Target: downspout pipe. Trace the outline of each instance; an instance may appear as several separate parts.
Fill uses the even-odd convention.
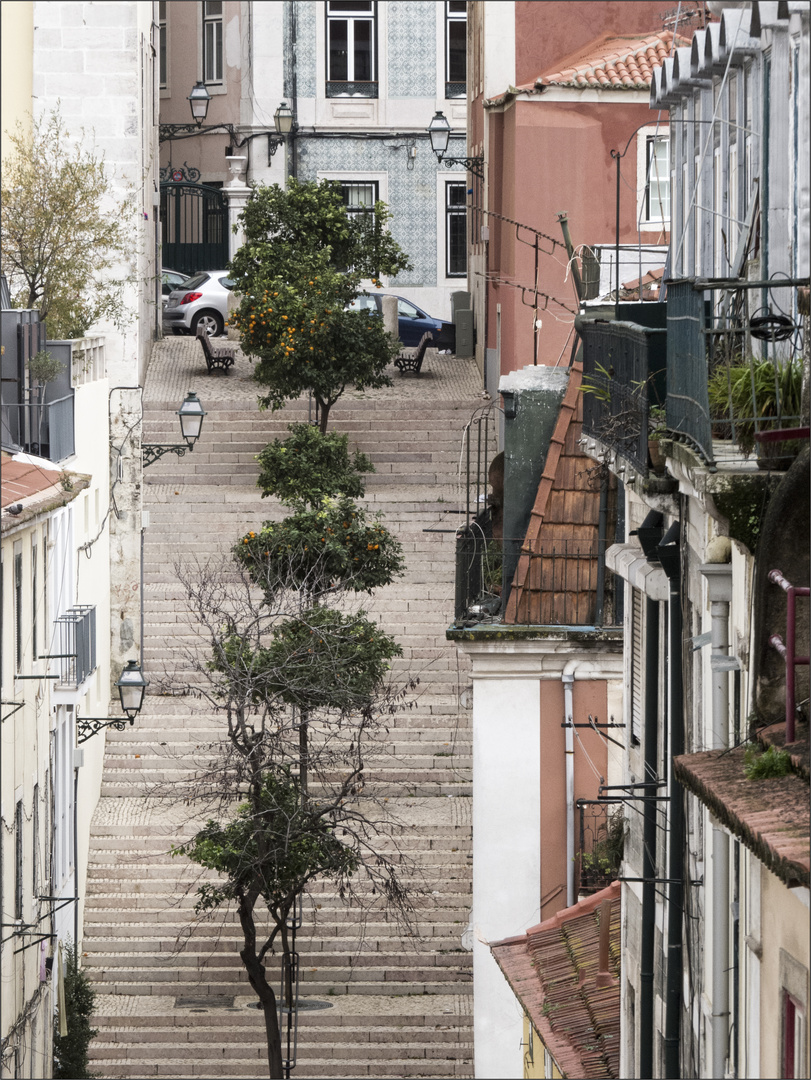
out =
[[[684,752],[684,731],[682,665],[682,632],[680,526],[678,520],[670,526],[657,547],[660,562],[669,582],[668,615],[668,670],[669,726],[669,786],[670,828],[668,862],[668,898],[664,1054],[664,1076],[669,1080],[678,1080],[683,1075],[680,1066],[683,967],[683,876],[684,808],[682,791],[674,775],[672,760]]]
[[[574,672],[568,663],[562,677],[564,696],[565,754],[566,810],[566,852],[567,866],[566,885],[567,907],[571,907],[575,902],[575,816],[574,793],[574,739],[573,716],[573,694]]]
[[[729,835],[711,817],[712,900],[711,904],[713,936],[712,959],[712,1000],[711,1045],[712,1076],[724,1076],[729,1052],[730,1016],[729,981],[730,959],[729,937],[730,929],[730,907],[729,880],[730,862]],[[710,563],[699,566],[700,571],[707,581],[711,619],[711,719],[709,737],[710,749],[727,749],[729,745],[729,670],[724,663],[729,657],[729,617],[732,582],[732,572],[730,563]]]
[[[651,1080],[653,1075],[654,1019],[654,978],[656,879],[657,803],[650,798],[643,803],[643,863],[641,948],[640,967],[640,1044],[639,1073],[641,1080]],[[644,780],[647,784],[658,779],[659,679],[659,602],[647,597],[645,620]]]

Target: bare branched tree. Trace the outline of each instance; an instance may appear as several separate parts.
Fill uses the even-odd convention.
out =
[[[383,796],[368,775],[370,761],[381,751],[390,716],[405,706],[409,686],[394,687],[389,674],[389,662],[401,648],[360,610],[324,606],[312,598],[346,596],[353,588],[351,567],[339,581],[334,575],[334,552],[306,553],[307,572],[291,547],[289,574],[280,574],[276,559],[272,589],[265,576],[258,587],[250,567],[237,557],[176,565],[197,640],[187,651],[185,672],[173,675],[173,690],[200,695],[224,720],[222,741],[209,746],[208,759],[178,794],[217,813],[192,838],[172,850],[221,875],[197,886],[196,912],[213,912],[225,904],[235,904],[242,932],[241,959],[265,1015],[270,1077],[284,1075],[277,999],[266,972],[267,957],[278,949],[282,955],[287,1008],[295,1008],[290,932],[300,900],[315,881],[331,880],[340,898],[361,908],[382,908],[407,929],[413,922],[415,891],[410,863],[398,847],[398,827],[383,807]]]

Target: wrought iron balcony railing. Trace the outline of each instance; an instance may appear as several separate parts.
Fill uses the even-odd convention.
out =
[[[621,811],[590,800],[579,800],[577,804],[578,826],[578,844],[577,863],[579,883],[578,892],[595,892],[607,886],[619,876],[622,862],[624,846],[625,824]]]
[[[538,541],[487,536],[486,514],[457,531],[456,562],[455,624],[464,625],[506,617],[505,621],[518,625],[574,627],[613,626],[620,622],[614,577],[605,567],[604,553],[595,542],[574,540]]]
[[[644,475],[648,468],[648,442],[651,420],[662,414],[665,401],[667,331],[627,322],[584,320],[579,324],[583,345],[583,434],[608,446]]]
[[[69,609],[55,620],[55,647],[52,652],[59,657],[57,661],[59,678],[56,684],[57,689],[77,689],[96,668],[96,606],[80,605]]]

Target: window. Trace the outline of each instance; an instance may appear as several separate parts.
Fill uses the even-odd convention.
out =
[[[39,826],[39,786],[35,783],[33,792],[32,831],[32,880],[33,896],[37,897],[40,891],[39,870],[40,847]]]
[[[203,7],[203,82],[208,83],[221,83],[223,79],[223,0],[204,0]]]
[[[791,994],[783,990],[783,1047],[781,1076],[785,1078],[801,1077],[805,1075],[805,1011],[801,1004]]]
[[[14,614],[15,636],[15,653],[16,671],[20,672],[22,668],[23,650],[22,610],[23,592],[22,548],[19,541],[14,543],[13,556],[14,580]]]
[[[377,97],[376,66],[376,3],[371,0],[328,0],[326,11],[327,21],[327,97],[348,96]]]
[[[631,731],[631,746],[640,746],[644,708],[644,666],[645,655],[644,638],[643,593],[638,589],[631,587],[631,619],[632,623],[631,632],[630,701]]]
[[[345,182],[341,181],[340,185],[342,197],[348,214],[364,213],[372,210],[379,197],[379,185],[377,181],[363,182]]]
[[[23,807],[22,800],[18,800],[15,809],[15,885],[14,918],[19,921],[23,916]]]
[[[446,265],[445,272],[447,277],[465,277],[467,273],[466,226],[466,184],[462,182],[446,182],[445,212],[446,232]]]
[[[167,8],[166,0],[159,0],[159,84],[160,88],[166,88],[167,84],[167,24],[166,20]]]
[[[648,135],[645,139],[645,181],[643,211],[641,221],[647,223],[667,223],[670,219],[670,170],[669,135]]]
[[[445,62],[446,72],[446,81],[445,98],[465,97],[467,72],[466,57],[467,10],[466,0],[446,0],[445,6],[446,52]]]
[[[31,545],[32,589],[32,644],[33,658],[37,660],[38,652],[38,546],[34,537],[32,537]]]

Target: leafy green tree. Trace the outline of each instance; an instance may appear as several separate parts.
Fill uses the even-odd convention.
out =
[[[60,1019],[58,1011],[54,1023],[54,1060],[53,1075],[56,1080],[81,1080],[95,1076],[89,1070],[88,1045],[98,1033],[89,1023],[94,1008],[96,996],[87,975],[80,967],[76,944],[68,941],[63,952],[65,965],[64,970],[65,1005],[67,1034],[60,1035]]]
[[[267,521],[259,531],[251,530],[235,545],[234,554],[269,599],[285,588],[292,588],[315,598],[331,591],[369,592],[390,582],[403,571],[402,547],[378,517],[370,518],[347,497],[336,500],[325,498],[317,508],[299,510],[279,522]]]
[[[266,389],[259,403],[275,410],[306,391],[312,394],[318,404],[321,432],[326,432],[330,410],[350,384],[361,391],[391,384],[386,369],[399,347],[396,337],[385,333],[381,319],[347,307],[361,290],[364,279],[377,283],[378,274],[394,275],[411,265],[385,227],[390,215],[381,201],[366,213],[348,215],[337,184],[330,181],[302,183],[290,179],[287,189],[257,186],[241,217],[245,240],[231,263],[231,274],[243,299],[230,321],[240,330],[243,349],[258,360],[254,376]]]
[[[350,458],[347,434],[323,433],[311,424],[295,423],[288,426],[291,435],[283,441],[276,439],[256,457],[261,468],[257,484],[262,490],[262,497],[275,496],[284,504],[299,509],[318,506],[325,496],[339,495],[354,499],[363,497],[365,489],[362,474],[376,472],[370,458],[357,450]]]
[[[134,220],[131,201],[116,199],[103,156],[70,137],[57,110],[32,123],[29,131],[20,124],[9,135],[12,151],[4,160],[0,228],[3,237],[0,259],[15,305],[39,310],[51,338],[81,337],[96,322],[108,320],[121,327],[126,318],[122,300],[127,277],[121,273],[121,264],[128,265],[133,251]]]

